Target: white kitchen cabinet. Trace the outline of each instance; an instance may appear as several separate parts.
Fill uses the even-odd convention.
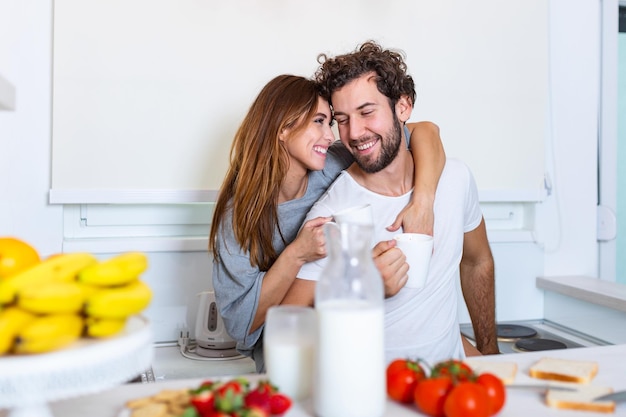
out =
[[[11,110],[11,111],[15,109],[15,87],[0,74],[0,110]]]

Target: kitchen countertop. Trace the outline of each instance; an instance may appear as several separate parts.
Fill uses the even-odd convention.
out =
[[[537,277],[536,282],[537,288],[552,291],[588,302],[623,312],[626,312],[626,285],[618,283],[605,281],[595,278],[584,276],[553,276],[549,277]]]
[[[198,358],[198,360],[189,359],[182,356],[180,347],[173,343],[169,344],[156,344],[154,350],[154,357],[152,365],[152,370],[155,382],[166,381],[176,379],[185,379],[245,374],[254,373],[255,369],[254,361],[250,358],[239,355],[235,357],[227,358],[219,358],[209,359],[199,357],[192,352],[188,352],[188,356]]]
[[[542,357],[552,357],[581,360],[593,360],[599,363],[599,371],[592,383],[595,385],[612,387],[614,391],[626,390],[626,344],[618,345],[523,353],[483,356],[480,360],[499,362],[516,362],[519,368],[514,382],[520,384],[538,381],[528,376],[528,369],[534,362]],[[197,386],[203,378],[161,381],[148,384],[125,384],[100,393],[50,403],[50,409],[55,417],[117,417],[121,415],[125,401],[135,398],[156,394],[162,390]],[[550,415],[568,417],[606,416],[608,414],[567,410],[558,410],[547,407],[543,401],[542,394],[531,390],[507,390],[507,403],[498,416],[505,417],[532,415]],[[414,407],[406,406],[389,401],[386,410],[386,416],[402,417],[420,415]],[[313,416],[310,400],[295,404],[285,417],[308,417]],[[626,414],[626,403],[618,404],[615,415]],[[262,376],[250,374],[246,375],[252,382]],[[0,411],[0,416],[5,417],[7,414]]]
[[[537,277],[536,282],[537,288],[544,291],[544,314],[543,318],[577,331],[606,341],[612,344],[626,344],[626,329],[623,324],[626,319],[626,285],[619,283],[605,281],[595,278],[584,276],[553,276],[551,277]]]

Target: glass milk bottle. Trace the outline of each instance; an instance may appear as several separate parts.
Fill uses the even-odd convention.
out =
[[[316,286],[315,299],[315,308],[318,314],[317,365],[313,394],[314,413],[319,417],[381,417],[384,413],[386,399],[384,345],[384,293],[382,279],[372,259],[373,226],[346,222],[325,224],[325,228],[328,256],[327,264]]]

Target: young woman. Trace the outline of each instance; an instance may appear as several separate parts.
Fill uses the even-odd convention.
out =
[[[352,156],[335,137],[331,129],[333,118],[328,101],[320,96],[318,85],[313,81],[300,76],[282,75],[270,81],[258,95],[235,135],[230,154],[230,164],[216,203],[209,240],[209,250],[214,255],[213,285],[219,310],[228,332],[237,342],[237,348],[241,353],[254,358],[258,372],[264,372],[262,340],[261,336],[267,308],[281,303],[302,265],[326,256],[322,226],[330,218],[316,218],[302,225],[307,212],[339,174],[353,162]],[[402,211],[390,229],[394,230],[403,225],[406,230],[432,233],[434,196],[438,180],[445,163],[445,156],[436,125],[426,122],[409,125],[416,163],[416,184],[412,202]]]

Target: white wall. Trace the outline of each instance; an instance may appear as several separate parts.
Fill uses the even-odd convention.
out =
[[[62,208],[47,205],[48,191],[50,185],[51,113],[51,51],[50,44],[52,2],[36,0],[18,1],[0,1],[0,73],[16,87],[16,111],[0,111],[0,234],[14,234],[34,244],[40,252],[49,254],[62,251]]]
[[[473,169],[482,202],[508,198],[534,202],[541,198],[544,164],[543,151],[548,81],[548,6],[545,0],[505,3],[499,0],[458,1],[398,0],[365,3],[361,0],[317,0],[317,10],[334,10],[323,17],[331,31],[319,31],[319,19],[302,15],[302,4],[294,0],[281,2],[279,7],[243,0],[220,3],[183,0],[159,2],[150,0],[110,1],[56,0],[54,9],[53,132],[52,196],[62,203],[89,203],[83,192],[89,190],[89,197],[99,190],[150,193],[174,190],[214,190],[219,188],[226,170],[230,140],[259,88],[278,73],[313,74],[317,66],[315,56],[322,51],[342,52],[369,38],[404,51],[410,72],[416,80],[417,96],[413,118],[436,120],[445,134],[447,155],[461,157]],[[166,166],[182,166],[186,169],[162,169]],[[264,63],[251,70],[250,63]],[[148,148],[151,157],[142,158]]]
[[[598,3],[585,0],[551,0],[552,72],[552,127],[546,147],[546,161],[553,188],[545,202],[530,207],[527,212],[536,242],[506,238],[490,230],[490,237],[501,236],[491,242],[496,262],[498,317],[500,321],[543,317],[543,293],[535,288],[535,277],[539,275],[597,275],[598,265],[596,234],[597,155],[598,47]],[[17,94],[16,111],[0,111],[0,235],[16,235],[34,244],[44,256],[61,251],[64,245],[63,208],[47,204],[50,181],[51,103],[51,34],[52,0],[1,0],[0,5],[0,74],[15,85]],[[205,251],[191,252],[150,252],[151,269],[145,276],[157,293],[148,314],[155,324],[158,340],[174,339],[177,327],[186,321],[187,305],[195,293],[210,286],[210,259]]]

